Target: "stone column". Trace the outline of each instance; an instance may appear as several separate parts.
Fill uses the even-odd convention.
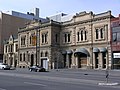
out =
[[[111,68],[109,66],[109,59],[107,51],[106,54],[106,69],[107,69]]]
[[[94,69],[96,65],[95,54],[96,53],[93,53],[93,67]]]
[[[101,69],[103,68],[103,53],[100,53],[99,58],[99,67],[98,65],[99,69]]]
[[[78,55],[75,59],[75,63],[77,69],[78,67]]]
[[[76,64],[75,57],[73,53],[72,55],[72,68],[75,68]]]
[[[69,69],[69,56],[68,53],[66,57],[67,63],[67,65],[66,65]]]

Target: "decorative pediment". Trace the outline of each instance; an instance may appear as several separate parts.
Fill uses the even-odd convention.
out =
[[[12,44],[14,41],[13,35],[10,35],[9,40],[9,44]]]

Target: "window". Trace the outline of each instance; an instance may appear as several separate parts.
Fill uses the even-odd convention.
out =
[[[25,52],[23,55],[23,61],[25,61]]]
[[[20,61],[22,61],[22,54],[20,54]]]
[[[21,45],[25,45],[26,40],[26,36],[22,36],[21,39]]]
[[[43,52],[41,52],[41,57],[43,57]]]
[[[64,41],[65,43],[69,43],[71,40],[71,33],[68,32],[64,34]]]
[[[45,35],[45,43],[47,43],[47,32]]]
[[[67,42],[67,34],[65,34],[64,39],[65,37],[65,42]]]
[[[10,44],[8,47],[8,52],[10,52]]]
[[[48,52],[45,52],[45,57],[49,56],[48,55]]]
[[[70,33],[68,33],[68,42],[70,42]]]
[[[13,45],[11,43],[10,48],[10,52],[13,52]]]
[[[31,45],[32,43],[32,34],[30,37],[30,41],[29,41]]]
[[[81,41],[83,41],[83,31],[81,31]]]
[[[117,41],[117,33],[113,33],[112,38],[113,43],[114,42]]]
[[[47,33],[43,33],[45,34],[42,34],[42,43],[47,43],[48,34]]]
[[[77,41],[79,41],[80,40],[79,33],[78,31],[77,33]]]
[[[120,32],[117,32],[117,41],[120,41]]]
[[[5,51],[7,54],[7,46],[5,46]]]
[[[103,38],[103,28],[101,28],[100,31],[100,36],[101,34],[100,38]]]
[[[99,31],[100,30],[96,29],[96,39],[100,38],[99,37]]]
[[[42,34],[42,43],[44,43],[44,34]]]

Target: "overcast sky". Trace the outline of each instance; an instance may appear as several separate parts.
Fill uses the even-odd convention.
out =
[[[85,11],[87,12],[92,11],[97,14],[100,13],[110,10],[111,10],[113,15],[115,16],[119,16],[117,15],[120,14],[120,0],[0,0],[0,10],[4,12],[6,11],[10,11],[12,10],[20,12],[25,13],[36,7],[40,9],[40,15],[41,17],[45,17],[53,15],[61,12],[69,14],[73,13],[77,13],[80,12]]]

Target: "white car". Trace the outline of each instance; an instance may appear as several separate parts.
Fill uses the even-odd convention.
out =
[[[2,70],[6,69],[10,69],[10,66],[6,64],[2,63],[0,63],[0,69],[4,69]]]

